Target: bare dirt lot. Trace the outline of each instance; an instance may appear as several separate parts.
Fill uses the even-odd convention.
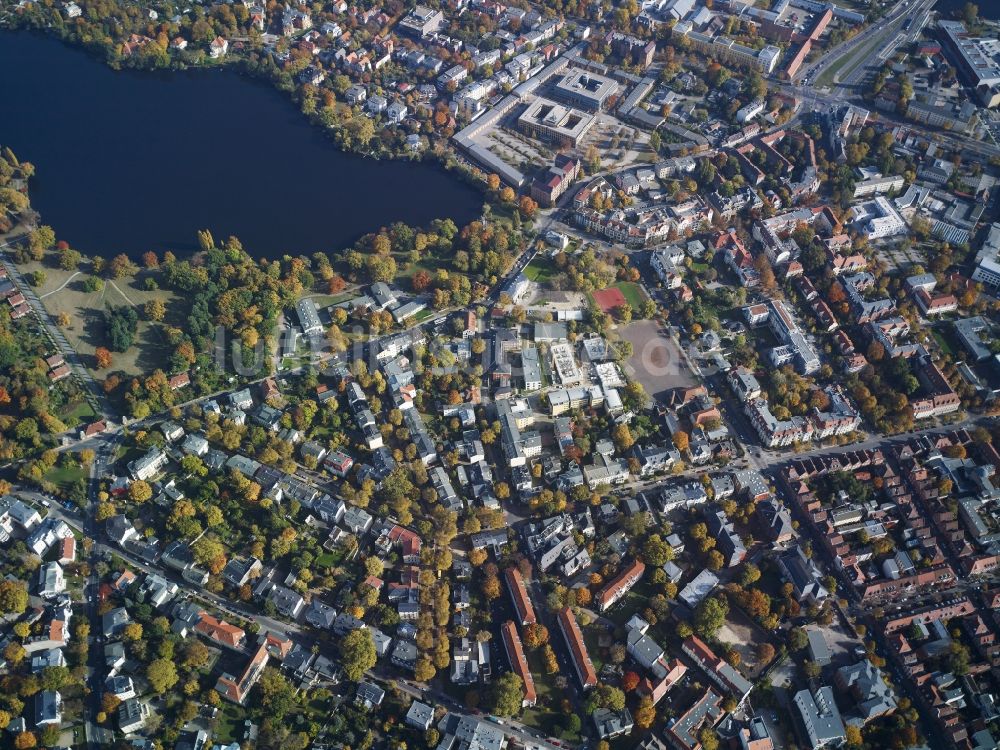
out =
[[[755,680],[767,665],[758,663],[755,648],[757,643],[767,641],[766,633],[752,622],[741,612],[741,611],[733,609],[730,613],[722,627],[717,634],[718,641],[731,646],[740,654],[740,671],[751,680]]]
[[[669,392],[675,388],[697,385],[697,380],[687,366],[674,341],[662,332],[660,324],[652,320],[640,320],[618,327],[618,333],[632,344],[633,352],[626,366],[627,376],[640,382],[651,397],[664,401]]]

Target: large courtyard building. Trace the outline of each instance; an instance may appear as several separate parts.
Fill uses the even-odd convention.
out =
[[[562,105],[544,98],[536,98],[518,118],[518,125],[521,130],[538,139],[558,145],[576,148],[596,122],[594,115]]]
[[[557,81],[552,88],[552,95],[557,98],[573,106],[593,112],[604,109],[609,98],[618,91],[618,84],[612,79],[589,71],[577,70],[572,70]]]
[[[976,37],[969,36],[966,27],[959,22],[941,20],[938,25],[943,34],[946,47],[960,71],[975,88],[981,103],[990,108],[1000,105],[1000,40],[994,38]]]

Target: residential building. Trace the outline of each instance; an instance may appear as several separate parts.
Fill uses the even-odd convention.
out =
[[[48,562],[41,565],[38,572],[38,595],[43,598],[50,599],[62,593],[66,590],[66,584],[62,567],[58,562]]]
[[[523,626],[536,623],[537,619],[526,587],[522,576],[518,568],[512,567],[505,570],[505,580],[512,600],[519,624]]]
[[[842,744],[845,738],[845,728],[831,688],[825,685],[813,691],[802,690],[794,695],[793,704],[803,725],[811,750]]]
[[[874,666],[870,660],[866,659],[855,664],[842,667],[835,673],[835,683],[839,689],[849,693],[855,701],[856,715],[848,716],[847,723],[855,723],[855,720],[863,725],[874,719],[893,713],[898,705],[891,686],[887,683],[881,670]]]
[[[703,695],[669,727],[663,733],[677,750],[701,750],[702,746],[699,738],[699,734],[702,728],[713,728],[722,718],[725,712],[721,709],[722,697],[711,689],[707,689]]]
[[[713,652],[711,648],[696,636],[691,636],[683,642],[682,650],[706,675],[716,686],[735,697],[740,705],[746,698],[754,686],[734,667]]]
[[[537,696],[532,675],[528,666],[516,624],[509,620],[501,626],[501,633],[507,657],[512,670],[523,681],[523,695],[522,706],[532,706],[536,704]]]
[[[405,718],[405,723],[409,726],[425,731],[431,727],[434,717],[434,711],[433,707],[419,701],[414,700],[410,705]]]
[[[49,690],[44,690],[36,693],[34,704],[34,713],[35,725],[40,728],[45,728],[50,726],[59,727],[62,723],[62,717],[63,703],[61,694],[57,691]]]
[[[995,38],[970,36],[964,24],[943,19],[937,24],[944,36],[945,48],[949,53],[953,61],[975,90],[981,104],[990,108],[1000,105],[1000,46]]]
[[[318,310],[313,298],[303,298],[296,303],[296,308],[303,333],[308,336],[318,334],[323,332],[323,327],[320,321]]]
[[[606,611],[623,597],[641,578],[645,570],[645,564],[639,560],[635,560],[623,570],[597,594],[596,601],[601,612]]]
[[[470,716],[447,713],[437,726],[441,737],[438,747],[442,750],[504,750],[507,744],[507,738],[501,726]]]
[[[143,456],[129,463],[128,467],[132,478],[138,481],[146,481],[157,475],[167,463],[168,459],[166,454],[158,448],[153,447]]]
[[[127,735],[133,734],[139,732],[145,725],[151,713],[148,703],[144,703],[133,697],[122,702],[119,706],[117,712],[117,716],[120,730]]]
[[[241,674],[235,676],[225,671],[218,679],[215,688],[224,698],[240,705],[244,704],[248,695],[260,677],[269,660],[267,643],[263,642],[252,656]]]
[[[632,731],[634,724],[630,713],[626,707],[620,711],[604,708],[599,708],[592,713],[592,720],[598,737],[602,740],[607,740],[628,734]]]
[[[567,644],[577,678],[582,688],[586,690],[597,685],[597,676],[592,663],[580,628],[571,610],[567,607],[561,610],[557,616],[560,630]]]
[[[976,255],[974,262],[975,266],[971,276],[971,280],[978,283],[991,290],[995,291],[1000,288],[1000,223],[994,223],[990,227],[986,238]]]
[[[242,650],[246,637],[245,632],[240,628],[203,612],[199,621],[194,627],[195,631],[216,643],[237,650]]]

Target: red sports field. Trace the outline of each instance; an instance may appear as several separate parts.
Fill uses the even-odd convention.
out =
[[[608,313],[624,304],[627,300],[618,288],[612,287],[610,288],[593,292],[592,296],[596,304],[606,313]]]

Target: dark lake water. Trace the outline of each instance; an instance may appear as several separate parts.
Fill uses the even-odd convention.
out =
[[[304,118],[284,95],[264,84],[222,71],[150,73],[114,71],[82,51],[38,34],[0,32],[0,70],[5,71],[0,92],[0,142],[37,167],[31,187],[32,204],[58,235],[85,253],[111,256],[123,251],[135,256],[150,249],[186,252],[196,248],[196,230],[209,228],[218,241],[235,234],[254,258],[338,250],[363,234],[398,220],[421,226],[436,218],[451,218],[461,225],[478,215],[484,199],[475,189],[436,166],[368,159],[343,153]]]
[[[981,18],[996,20],[1000,19],[1000,0],[979,0],[973,3],[979,7],[979,14]],[[965,7],[967,0],[937,0],[934,6],[934,10],[938,11],[946,18],[950,18],[954,11],[961,11]]]

